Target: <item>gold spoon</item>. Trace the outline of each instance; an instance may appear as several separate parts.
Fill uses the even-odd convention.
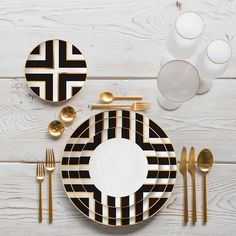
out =
[[[213,163],[213,156],[210,150],[208,149],[204,149],[199,153],[197,161],[198,167],[202,173],[203,179],[203,224],[206,224],[207,220],[207,201],[206,184],[206,174],[211,170]]]
[[[110,103],[114,100],[140,100],[144,97],[142,96],[114,96],[112,93],[108,92],[102,92],[99,96],[100,100],[105,103]]]

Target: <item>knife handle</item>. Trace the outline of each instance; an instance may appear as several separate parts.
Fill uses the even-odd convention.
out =
[[[197,222],[197,218],[196,205],[196,193],[195,180],[195,176],[193,176],[192,181],[192,222],[194,226],[195,222]]]
[[[187,175],[185,175],[184,178],[184,221],[185,225],[187,224],[188,220],[188,200],[187,185]]]

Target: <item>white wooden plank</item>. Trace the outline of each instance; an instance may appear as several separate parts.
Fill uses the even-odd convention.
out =
[[[47,132],[47,126],[50,121],[57,118],[62,105],[55,106],[51,104],[47,103],[32,95],[26,84],[24,79],[0,80],[0,92],[1,96],[0,105],[0,149],[4,150],[0,156],[0,161],[35,161],[44,157],[45,147],[53,147],[57,155],[57,161],[59,161],[65,144],[70,135],[77,126],[92,115],[101,112],[96,110],[92,111],[88,109],[88,103],[97,102],[98,94],[102,91],[107,90],[120,95],[124,94],[139,95],[144,95],[144,99],[151,102],[151,109],[145,113],[146,115],[159,123],[162,128],[166,131],[173,143],[178,156],[183,145],[186,145],[189,149],[193,144],[199,152],[204,147],[210,147],[215,155],[215,161],[228,162],[235,162],[235,158],[236,148],[235,144],[236,130],[235,126],[236,118],[236,95],[235,91],[236,81],[232,80],[215,80],[213,89],[208,93],[204,95],[195,97],[176,111],[165,111],[158,105],[156,97],[156,84],[155,80],[110,81],[98,80],[88,80],[81,92],[70,101],[68,103],[81,110],[78,114],[78,118],[71,126],[67,126],[64,135],[58,140],[52,139]]]
[[[105,227],[91,221],[80,214],[73,206],[67,198],[62,186],[59,174],[59,166],[57,166],[53,180],[54,210],[54,221],[52,225],[47,223],[47,185],[48,179],[46,178],[43,187],[43,223],[39,224],[37,221],[37,200],[38,194],[37,183],[35,180],[35,164],[18,164],[0,163],[0,190],[1,188],[0,202],[1,214],[0,219],[1,235],[28,235],[30,231],[30,235],[58,235],[110,235],[117,234],[150,236],[153,235],[217,235],[234,235],[236,227],[236,187],[234,183],[236,176],[236,165],[214,165],[212,170],[207,177],[208,199],[208,222],[206,226],[201,225],[202,215],[201,204],[202,200],[201,183],[201,177],[197,172],[197,208],[198,222],[193,228],[190,223],[186,227],[183,224],[183,195],[182,176],[178,175],[177,184],[173,194],[165,207],[155,216],[150,220],[138,225],[132,227],[114,228]],[[191,180],[188,174],[189,186],[189,207],[190,221],[191,222]]]
[[[30,51],[42,41],[54,38],[60,38],[71,42],[80,48],[87,60],[89,72],[89,76],[155,77],[159,68],[159,63],[165,49],[165,40],[173,24],[175,18],[180,12],[177,10],[175,1],[171,0],[151,0],[147,1],[137,0],[122,0],[118,1],[112,0],[77,0],[65,1],[61,0],[41,1],[23,0],[19,2],[18,0],[12,0],[6,1],[2,0],[0,12],[0,26],[1,30],[0,45],[0,77],[20,77],[24,76],[24,68],[25,62]],[[203,41],[205,46],[211,40],[217,38],[226,39],[226,34],[232,39],[231,43],[234,53],[229,69],[225,72],[224,76],[235,76],[236,60],[235,50],[236,44],[236,29],[235,25],[236,19],[236,2],[228,0],[201,0],[197,1],[193,0],[182,0],[182,10],[186,11],[190,10],[195,11],[202,15],[206,24],[205,32]]]
[[[0,92],[1,96],[0,105],[0,148],[5,151],[0,156],[0,161],[35,161],[44,157],[45,147],[53,147],[57,155],[57,161],[61,161],[60,160],[65,143],[75,128],[86,119],[100,111],[96,110],[92,111],[88,109],[88,104],[97,101],[98,94],[102,91],[107,90],[111,91],[115,94],[119,94],[144,95],[144,99],[151,102],[151,109],[145,114],[159,123],[162,128],[166,131],[173,143],[179,157],[181,147],[185,145],[190,148],[193,144],[199,152],[204,147],[210,147],[215,155],[215,161],[228,162],[236,162],[235,159],[236,148],[235,143],[236,131],[235,127],[236,117],[236,95],[235,90],[236,84],[236,80],[214,80],[214,86],[210,92],[201,96],[197,96],[175,111],[165,111],[158,105],[156,97],[156,84],[155,80],[102,81],[88,80],[81,92],[67,103],[74,106],[79,110],[77,119],[71,126],[67,126],[64,135],[58,140],[52,139],[47,132],[47,126],[50,121],[57,118],[62,105],[57,106],[47,103],[32,95],[26,84],[24,79],[0,80]]]

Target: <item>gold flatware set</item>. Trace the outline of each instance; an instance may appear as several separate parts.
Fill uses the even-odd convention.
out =
[[[184,224],[186,225],[188,221],[188,193],[187,188],[188,190],[187,177],[187,169],[191,176],[192,180],[192,224],[194,225],[197,221],[196,199],[196,189],[195,168],[195,151],[194,147],[191,148],[188,161],[187,163],[187,151],[185,147],[183,147],[180,160],[180,165],[179,169],[183,176],[184,180]],[[206,224],[207,220],[207,207],[206,186],[206,175],[210,170],[212,168],[213,162],[213,156],[209,149],[205,149],[200,152],[198,156],[197,163],[199,169],[203,176],[203,224]]]
[[[121,109],[125,108],[126,109],[130,109],[134,111],[142,111],[146,110],[150,108],[150,103],[141,101],[130,103],[132,104],[110,104],[115,100],[142,100],[143,98],[143,96],[115,96],[110,92],[102,92],[99,96],[101,103],[91,104],[90,107],[92,109],[112,109],[116,108]]]
[[[38,216],[38,220],[41,224],[42,220],[42,185],[43,181],[45,178],[45,168],[48,174],[49,183],[48,186],[49,187],[48,192],[48,217],[49,223],[52,223],[53,219],[53,206],[52,187],[52,174],[54,170],[56,165],[54,153],[53,149],[46,149],[46,158],[45,163],[41,162],[39,162],[37,163],[36,172],[36,178],[39,184],[39,193]]]
[[[184,224],[186,225],[189,220],[188,195],[188,171],[191,176],[192,194],[192,212],[191,210],[192,216],[191,217],[193,226],[197,222],[196,191],[196,179],[195,174],[196,170],[195,161],[195,150],[192,146],[189,153],[189,157],[187,160],[187,151],[186,147],[183,147],[180,159],[180,164],[179,169],[183,176],[184,182]],[[55,168],[55,160],[54,153],[52,149],[46,149],[46,159],[45,163],[38,163],[37,165],[36,176],[39,183],[39,201],[38,218],[39,222],[42,222],[42,183],[45,177],[45,169],[47,170],[49,182],[48,187],[49,187],[48,194],[48,219],[51,224],[53,220],[53,208],[52,185],[52,174]],[[90,109],[112,109],[116,108],[121,109],[123,108],[128,109],[135,111],[142,111],[146,110],[150,108],[150,103],[143,101],[136,101],[130,104],[125,104],[121,103],[111,104],[115,100],[141,100],[144,98],[141,96],[116,96],[109,92],[102,92],[99,96],[101,103],[90,104]],[[207,205],[206,182],[206,175],[212,167],[213,163],[213,158],[212,154],[208,149],[204,149],[199,153],[197,161],[197,165],[199,170],[202,175],[203,181],[203,224],[206,224],[207,220]],[[60,114],[60,120],[56,120],[51,122],[48,127],[48,131],[52,136],[57,137],[61,135],[64,131],[64,127],[65,127],[63,122],[68,123],[75,121],[77,111],[71,106],[66,106],[61,109]]]
[[[102,92],[99,96],[101,103],[90,104],[90,108],[93,109],[116,109],[114,108],[123,109],[129,109],[135,111],[142,111],[146,110],[150,108],[150,103],[148,102],[140,101],[134,102],[130,104],[113,104],[111,103],[115,100],[142,100],[144,96],[115,96],[110,92]],[[55,138],[59,138],[64,132],[65,128],[65,123],[71,123],[76,119],[76,115],[79,110],[77,110],[73,107],[68,105],[62,108],[59,114],[60,119],[54,120],[49,123],[48,128],[48,132],[51,136]]]

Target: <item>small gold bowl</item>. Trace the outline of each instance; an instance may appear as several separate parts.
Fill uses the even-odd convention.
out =
[[[62,122],[58,120],[53,120],[48,126],[48,131],[50,135],[54,137],[58,137],[62,135],[64,132],[65,127],[63,123],[64,122]]]
[[[66,106],[62,108],[60,112],[60,117],[63,122],[69,123],[74,121],[76,117],[76,111],[73,107],[69,106]]]

